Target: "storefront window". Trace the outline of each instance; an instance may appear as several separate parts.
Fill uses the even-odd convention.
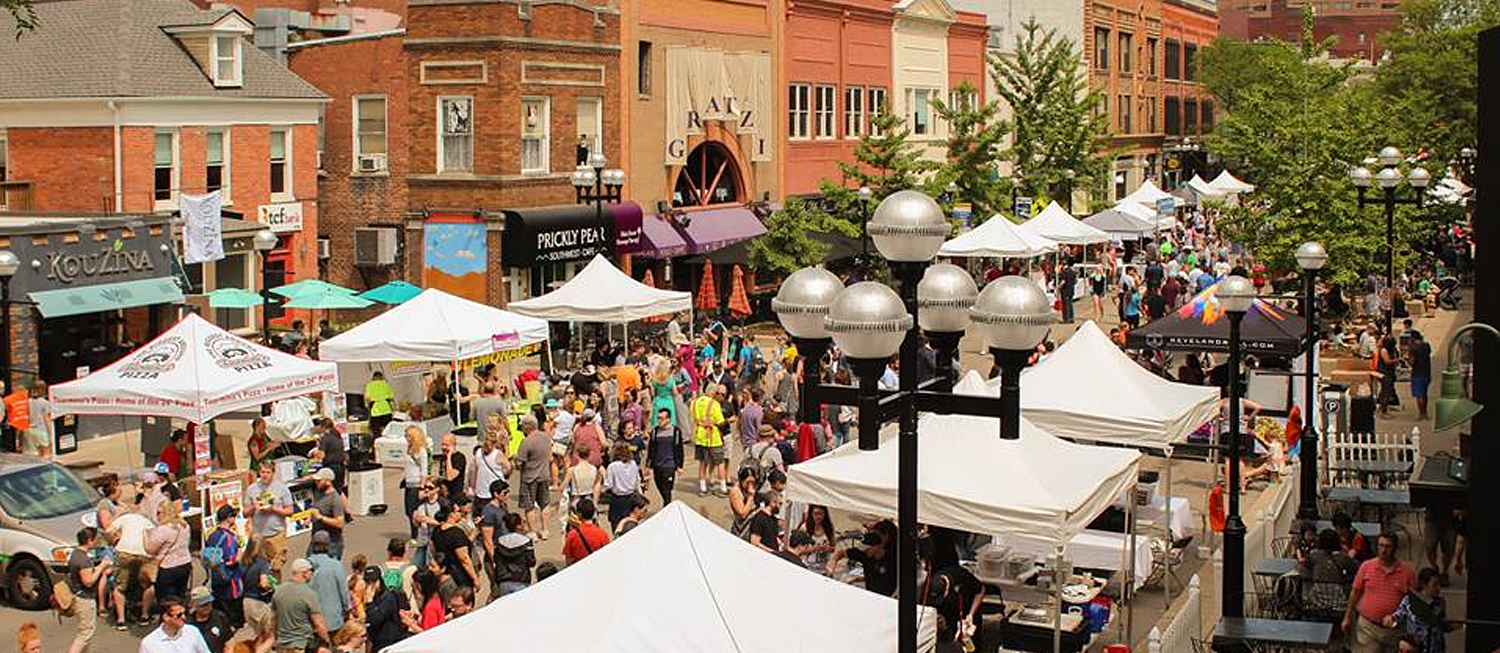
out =
[[[673,194],[672,205],[676,207],[687,206],[705,206],[716,204],[741,202],[739,171],[728,151],[719,143],[707,142],[700,145],[689,154],[686,164],[679,172]]]

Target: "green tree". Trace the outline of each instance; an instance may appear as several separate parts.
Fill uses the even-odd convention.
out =
[[[829,251],[828,245],[812,237],[811,232],[835,234],[853,238],[859,236],[859,227],[839,215],[832,214],[815,205],[794,197],[786,200],[781,209],[772,214],[765,222],[767,233],[749,242],[749,264],[758,270],[784,275],[801,268],[823,262]]]
[[[846,182],[852,182],[854,187],[865,186],[871,189],[877,201],[895,192],[921,186],[925,174],[937,169],[938,163],[922,159],[922,152],[919,146],[909,142],[910,132],[902,118],[883,112],[871,118],[870,132],[862,136],[854,152],[855,163],[839,162],[839,168]]]
[[[1045,196],[1063,202],[1074,188],[1097,188],[1108,181],[1109,159],[1105,141],[1108,131],[1108,115],[1103,109],[1104,94],[1088,85],[1085,65],[1072,41],[1032,20],[1023,25],[1023,32],[1017,35],[1013,53],[993,56],[988,65],[998,93],[1012,110],[1013,142],[1004,157],[1013,164],[1013,180],[1020,192],[1033,196]]]
[[[1462,147],[1475,145],[1477,122],[1477,38],[1480,31],[1500,24],[1500,3],[1493,0],[1408,0],[1400,5],[1402,21],[1395,29],[1378,39],[1391,55],[1377,67],[1376,79],[1389,107],[1406,117],[1400,124],[1411,147],[1428,152],[1438,161],[1450,161]]]
[[[0,4],[12,16],[16,23],[14,33],[18,40],[23,34],[36,28],[38,24],[37,17],[31,0],[0,0]]]
[[[981,105],[977,102],[978,90],[966,79],[955,89],[957,96],[965,99],[956,107],[939,100],[933,100],[934,111],[938,118],[949,125],[949,136],[946,143],[947,159],[932,182],[945,188],[951,182],[957,189],[954,199],[971,203],[976,224],[1007,206],[1010,182],[999,179],[997,166],[1000,160],[1005,137],[1009,132],[1009,122],[999,119],[999,105],[994,100]]]

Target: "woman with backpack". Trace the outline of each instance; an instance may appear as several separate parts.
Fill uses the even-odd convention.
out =
[[[672,502],[675,477],[684,464],[684,450],[680,432],[672,423],[670,411],[661,409],[656,412],[656,419],[647,448],[647,461],[650,472],[647,479],[648,483],[655,482],[664,507]]]
[[[365,606],[365,624],[368,637],[372,645],[372,650],[379,651],[404,639],[407,635],[407,629],[401,615],[403,598],[399,592],[390,590],[384,582],[382,568],[375,566],[365,568],[362,577],[364,594],[361,598]]]

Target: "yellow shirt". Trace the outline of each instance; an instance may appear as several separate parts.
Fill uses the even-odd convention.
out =
[[[384,380],[371,380],[365,387],[363,394],[369,408],[370,417],[390,415],[393,411],[392,400],[394,396],[392,387]]]
[[[698,446],[715,447],[724,446],[720,427],[725,421],[720,402],[708,395],[703,395],[695,400],[692,408],[695,426],[694,444]]]

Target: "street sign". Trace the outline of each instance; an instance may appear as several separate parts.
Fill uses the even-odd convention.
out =
[[[952,207],[952,213],[951,217],[965,227],[971,226],[972,220],[972,205],[969,203],[955,203]]]
[[[1173,215],[1175,208],[1175,197],[1165,197],[1156,200],[1156,213],[1158,218],[1167,218]]]
[[[1014,199],[1013,211],[1015,216],[1020,219],[1026,219],[1031,217],[1032,212],[1033,198],[1029,197],[1019,196]]]

